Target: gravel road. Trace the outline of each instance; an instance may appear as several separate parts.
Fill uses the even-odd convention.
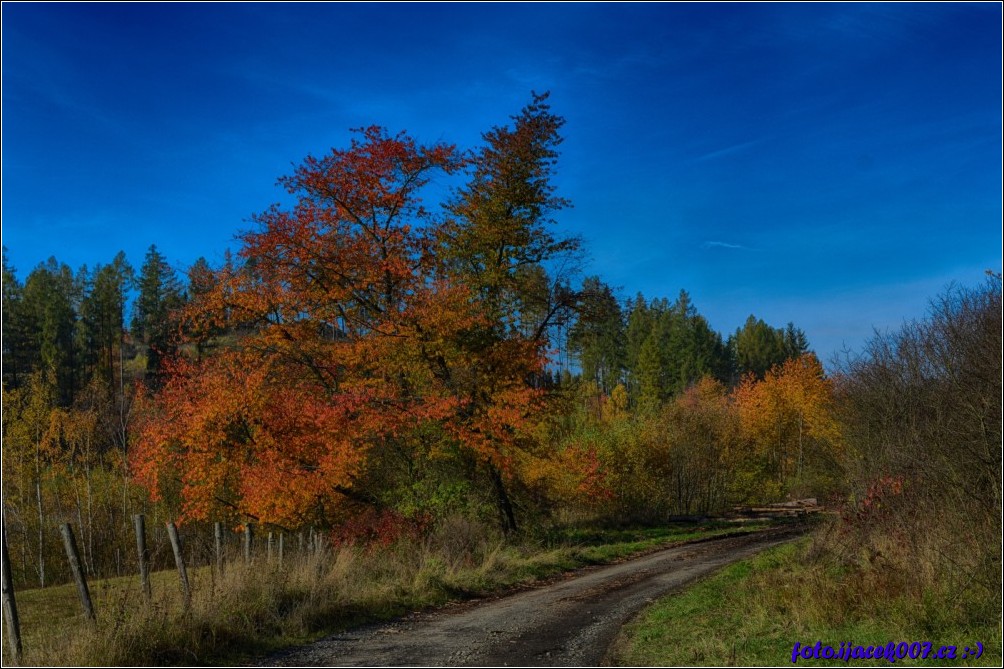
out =
[[[666,549],[613,565],[578,570],[562,580],[497,599],[477,600],[448,606],[429,612],[412,614],[388,623],[372,625],[332,635],[316,642],[265,658],[259,666],[586,666],[603,664],[609,649],[622,625],[647,603],[729,563],[799,536],[801,529],[781,528],[750,534],[707,540]]]

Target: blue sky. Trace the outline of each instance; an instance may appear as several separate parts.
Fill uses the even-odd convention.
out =
[[[924,314],[928,300],[950,283],[976,284],[986,269],[1001,270],[1001,4],[492,4],[460,5],[368,4],[4,4],[2,10],[2,238],[20,278],[51,255],[73,267],[109,262],[120,248],[137,268],[153,243],[181,270],[201,255],[217,262],[252,215],[284,197],[274,182],[305,156],[348,144],[350,128],[374,124],[407,131],[421,141],[477,146],[482,131],[508,121],[537,91],[550,90],[553,110],[566,118],[557,185],[575,207],[560,214],[560,229],[585,238],[591,272],[620,289],[621,296],[674,297],[684,287],[713,327],[728,335],[752,313],[777,326],[794,320],[824,360],[844,346],[857,350],[875,327],[885,331]]]

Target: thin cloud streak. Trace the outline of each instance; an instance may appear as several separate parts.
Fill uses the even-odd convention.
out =
[[[761,138],[737,144],[706,153],[696,158],[696,162],[703,162],[720,158],[738,153],[747,150],[764,142],[767,138]]]

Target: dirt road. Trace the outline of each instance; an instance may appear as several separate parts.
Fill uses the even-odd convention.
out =
[[[389,666],[412,665],[491,666],[557,666],[602,664],[621,626],[646,603],[722,566],[799,536],[801,529],[781,528],[752,534],[716,539],[669,548],[618,564],[579,570],[564,580],[497,599],[468,602],[332,635],[312,644],[266,658],[262,666]]]

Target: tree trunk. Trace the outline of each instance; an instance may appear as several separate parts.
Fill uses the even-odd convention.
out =
[[[803,452],[803,427],[802,414],[799,412],[798,421],[799,454],[797,472],[798,476],[800,477],[802,472]]]
[[[87,551],[90,571],[93,576],[96,572],[94,553],[93,493],[90,462],[86,467],[86,483],[88,520],[87,525]]]
[[[500,517],[501,528],[506,535],[510,535],[516,532],[518,528],[513,507],[505,486],[505,483],[498,469],[494,465],[488,464],[488,472],[494,488],[496,499],[496,504]]]
[[[38,544],[39,550],[38,555],[39,569],[39,583],[41,588],[45,588],[45,571],[44,548],[44,525],[45,527],[40,478],[36,468],[37,475],[36,482],[36,497],[39,521],[38,534]]]
[[[82,508],[82,502],[78,485],[74,485],[74,490],[76,502],[76,512],[78,525],[81,529],[82,539],[84,536],[85,529],[84,528]],[[87,546],[84,542],[84,550],[82,556],[81,555],[82,564],[85,574],[94,575],[89,568],[87,557]]]

